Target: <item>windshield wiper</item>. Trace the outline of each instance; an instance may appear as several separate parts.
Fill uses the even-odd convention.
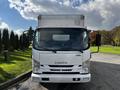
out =
[[[80,52],[83,53],[83,50],[79,49],[76,49],[72,48],[72,49]]]
[[[80,49],[72,48],[63,48],[65,49],[61,48],[63,50],[70,51],[74,51],[72,50],[78,51],[82,53],[84,52]]]
[[[48,51],[52,51],[52,52],[56,53],[56,50],[53,50],[48,48],[42,47],[41,49]]]
[[[51,48],[42,47],[40,48],[46,51],[53,51],[51,52],[56,53],[57,49]],[[82,53],[84,52],[80,49],[70,48],[67,48],[67,50],[69,49],[69,51],[74,51],[72,50],[78,51]],[[64,50],[62,51],[66,50],[66,47],[65,49],[61,48],[60,51],[61,51]]]
[[[77,50],[80,51],[82,53],[84,52],[81,50]]]

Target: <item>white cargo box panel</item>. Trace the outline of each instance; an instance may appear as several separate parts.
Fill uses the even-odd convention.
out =
[[[39,15],[38,18],[38,28],[43,27],[84,27],[84,16],[82,15]]]

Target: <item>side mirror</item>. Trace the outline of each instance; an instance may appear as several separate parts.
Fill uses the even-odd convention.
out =
[[[97,53],[99,52],[99,46],[101,46],[101,34],[97,33],[99,34],[96,34],[96,38],[95,45],[98,46]]]
[[[95,45],[97,46],[101,46],[101,34],[96,34],[96,38]]]

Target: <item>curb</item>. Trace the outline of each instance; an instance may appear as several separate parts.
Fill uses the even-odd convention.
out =
[[[18,84],[23,81],[27,80],[31,75],[32,71],[28,71],[28,72],[22,74],[18,76],[17,77],[12,79],[0,84],[0,90],[5,90]]]

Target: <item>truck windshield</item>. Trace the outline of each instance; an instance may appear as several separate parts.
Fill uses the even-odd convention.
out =
[[[47,51],[54,50],[58,51],[56,50],[65,51],[63,50],[67,51],[65,50],[70,51],[75,51],[73,50],[77,51],[87,49],[89,45],[88,44],[88,34],[86,29],[80,28],[40,28],[36,30],[34,37],[33,44],[33,48],[37,49],[38,50]]]

